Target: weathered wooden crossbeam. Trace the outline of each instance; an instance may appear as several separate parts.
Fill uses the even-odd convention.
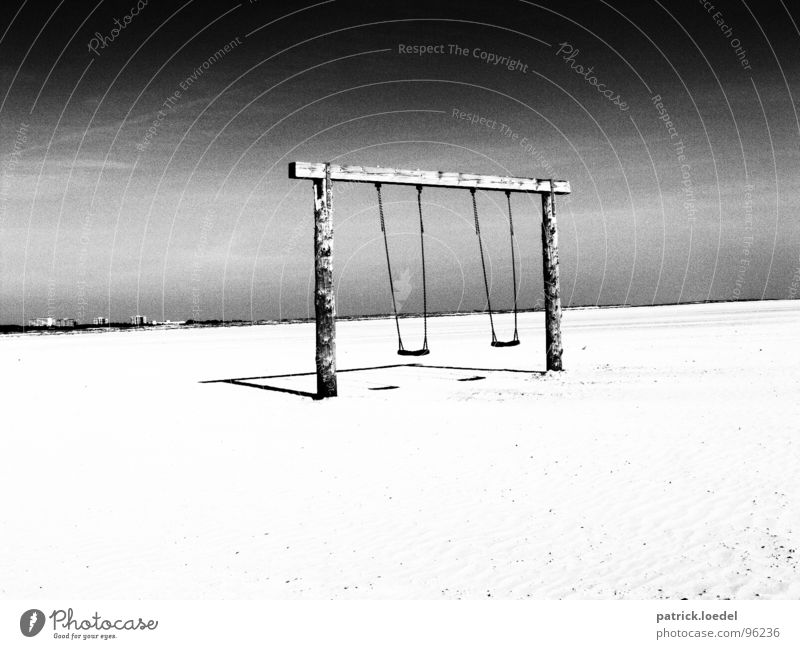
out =
[[[540,179],[472,174],[453,172],[413,170],[351,165],[342,166],[331,164],[330,169],[330,181],[337,181],[402,185],[415,185],[448,188],[493,190],[547,194],[551,192],[551,180]],[[326,167],[325,163],[290,162],[289,167],[289,179],[325,179]],[[571,193],[570,182],[563,180],[552,180],[554,194],[567,194]]]

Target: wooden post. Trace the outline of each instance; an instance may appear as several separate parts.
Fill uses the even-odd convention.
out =
[[[314,238],[315,266],[315,299],[317,399],[337,396],[336,360],[335,351],[335,307],[332,265],[333,226],[332,221],[332,197],[330,173],[330,164],[325,164],[325,178],[313,180],[315,225]]]
[[[561,319],[560,285],[558,259],[558,237],[555,211],[554,194],[549,193],[542,193],[542,237],[545,316],[546,342],[546,370],[551,371],[562,371],[562,345],[560,325]]]

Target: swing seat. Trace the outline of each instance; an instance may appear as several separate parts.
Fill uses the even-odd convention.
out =
[[[511,207],[510,192],[506,190],[511,246],[511,263],[513,276],[514,322],[513,338],[511,340],[503,341],[497,339],[494,324],[484,252],[482,243],[475,189],[471,189],[472,202],[476,236],[479,244],[480,257],[486,295],[486,301],[491,330],[491,347],[511,347],[519,345],[520,341],[518,336],[517,319],[518,308],[517,301],[516,266],[514,248],[514,232]]]
[[[431,351],[426,347],[416,350],[408,350],[401,348],[397,351],[398,355],[405,356],[419,356],[428,355]]]
[[[391,295],[398,340],[398,349],[397,354],[401,356],[423,356],[429,354],[427,331],[427,288],[425,266],[424,229],[422,205],[421,199],[422,186],[417,184],[417,200],[420,229],[420,241],[422,268],[423,312],[424,333],[422,349],[408,350],[404,348],[401,334],[393,281],[388,242],[386,231],[383,204],[380,183],[375,183],[378,199],[379,217],[383,236]]]
[[[520,344],[520,339],[511,339],[513,340],[505,341],[494,340],[491,342],[491,346],[496,347],[509,347],[516,346]]]

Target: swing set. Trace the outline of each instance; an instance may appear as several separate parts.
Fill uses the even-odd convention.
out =
[[[427,332],[428,309],[422,193],[424,187],[470,189],[475,229],[479,249],[493,347],[519,346],[517,284],[514,230],[511,193],[536,193],[542,196],[542,235],[547,371],[560,371],[562,351],[560,328],[561,309],[559,283],[557,229],[555,211],[555,194],[570,194],[570,184],[564,181],[482,175],[450,172],[392,169],[379,167],[343,166],[321,163],[291,162],[289,166],[289,177],[293,179],[312,179],[314,188],[315,238],[315,291],[317,399],[337,396],[335,345],[335,309],[332,272],[332,181],[371,183],[376,188],[380,225],[383,237],[390,290],[398,340],[398,354],[402,356],[422,356],[430,353]],[[385,219],[382,191],[383,184],[415,185],[417,192],[422,272],[423,306],[423,342],[419,349],[405,349],[401,334],[399,313],[397,307]],[[505,192],[508,214],[512,269],[514,328],[511,340],[499,340],[496,335],[476,197],[477,189]]]

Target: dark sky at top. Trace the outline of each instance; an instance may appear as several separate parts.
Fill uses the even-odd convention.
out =
[[[287,179],[287,162],[301,160],[568,179],[574,193],[558,202],[563,296],[565,304],[640,304],[793,297],[800,286],[800,227],[798,219],[800,121],[796,109],[800,10],[780,0],[671,1],[445,2],[161,2],[29,2],[0,6],[0,158],[0,322],[21,322],[48,315],[89,321],[100,314],[121,321],[138,312],[159,319],[305,317],[311,305],[313,219],[311,184]],[[385,313],[391,309],[374,189],[367,185],[338,185],[334,190],[335,274],[340,314]],[[428,190],[424,194],[431,309],[438,311],[478,309],[485,303],[468,191]],[[414,188],[386,187],[387,221],[401,305],[406,313],[422,306]],[[533,308],[541,297],[540,205],[535,197],[514,196],[521,305]],[[495,306],[510,307],[511,280],[507,222],[502,193],[478,196]],[[434,46],[430,53],[408,53],[409,46]],[[482,124],[458,117],[465,113],[484,119]]]

